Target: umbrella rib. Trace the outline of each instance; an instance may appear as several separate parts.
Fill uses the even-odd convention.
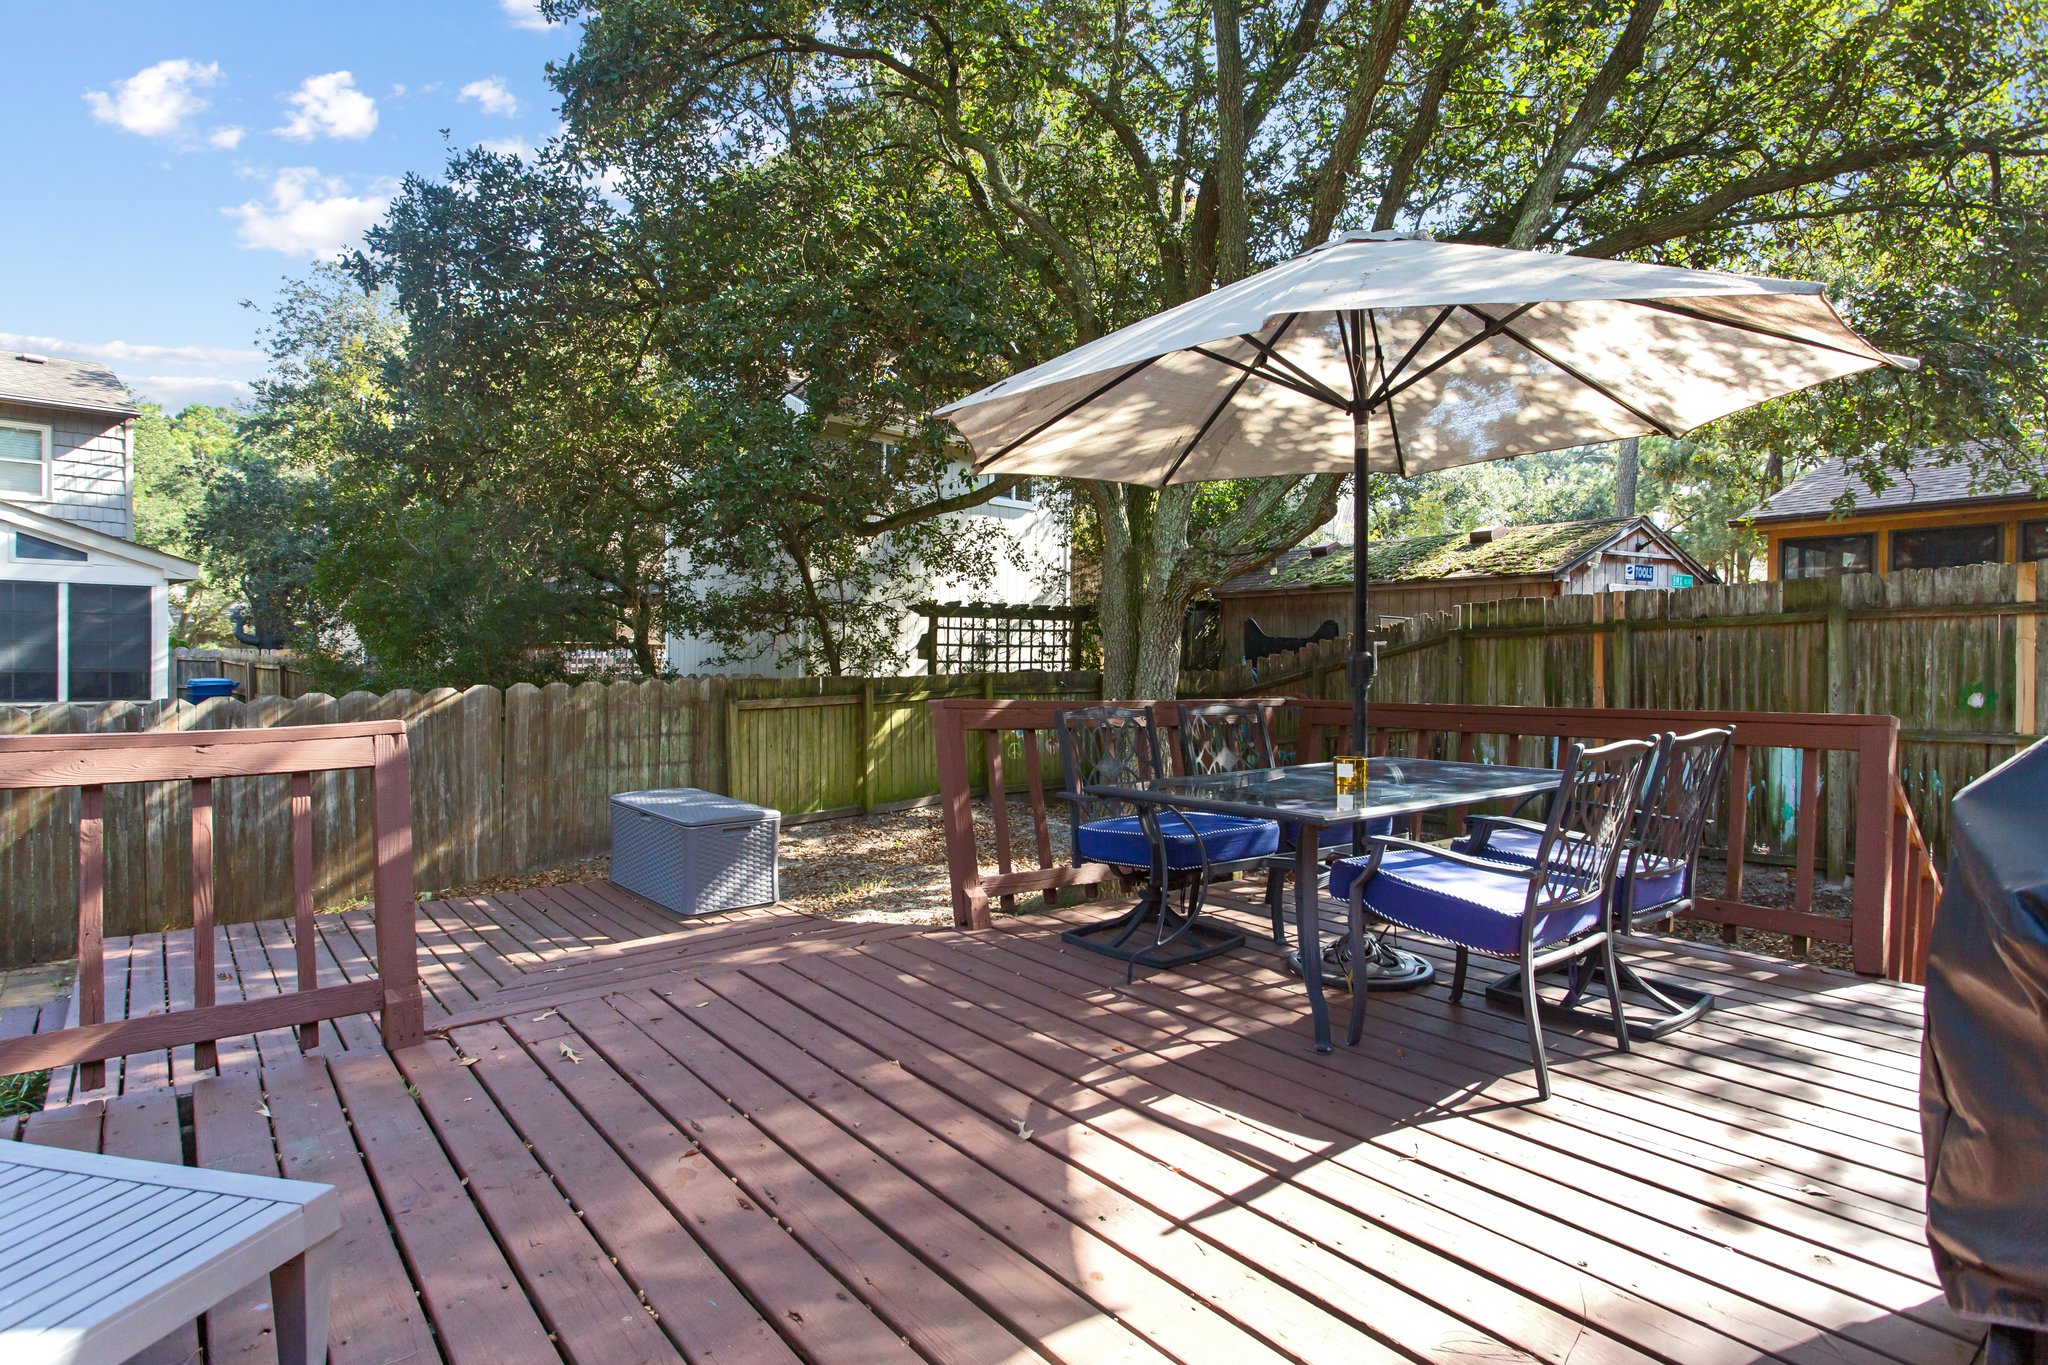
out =
[[[1251,366],[1240,366],[1242,372],[1208,415],[1160,479],[1159,486],[1162,490],[1169,485],[1177,472],[1243,387],[1257,373]],[[1291,314],[1275,331],[1276,342],[1298,318],[1300,314]],[[1215,359],[1224,359],[1198,347],[1192,348]]]
[[[1791,344],[1826,350],[1861,360],[1868,360],[1869,356],[1825,341],[1788,335],[1766,327],[1734,320],[1718,318],[1678,305],[1655,299],[1637,299],[1626,301],[1641,307],[1672,314],[1710,325],[1727,327]]]
[[[1503,333],[1514,320],[1538,306],[1538,301],[1520,305],[1497,321],[1469,305],[1459,305],[1484,320],[1486,324],[1482,329],[1398,384],[1373,397],[1374,406],[1383,405],[1463,356],[1469,351]]]
[[[1391,371],[1384,371],[1380,387],[1366,399],[1364,406],[1368,412],[1388,395],[1388,390],[1394,381],[1456,310],[1453,305],[1442,308],[1417,339],[1403,355]]]
[[[1375,351],[1381,371],[1380,383],[1383,390],[1388,382],[1384,351],[1377,327],[1376,312],[1367,311],[1366,317],[1372,332]],[[1408,477],[1405,461],[1405,456],[1393,410],[1390,404],[1387,413],[1396,456],[1397,476]]]
[[[1350,406],[1337,393],[1296,363],[1278,351],[1277,345],[1260,341],[1255,334],[1241,334],[1241,339],[1259,351],[1262,359],[1283,366],[1297,376],[1307,389],[1296,388],[1297,392],[1309,392],[1331,406],[1347,410]],[[1300,314],[1291,314],[1290,323],[1298,318]],[[1269,376],[1280,383],[1279,376]],[[1276,331],[1275,344],[1281,332]]]
[[[1576,381],[1598,393],[1665,436],[1675,438],[1679,435],[1678,430],[1626,400],[1576,367],[1560,359],[1529,338],[1517,332],[1510,326],[1502,326],[1502,333],[1548,363],[1561,370]]]
[[[1324,395],[1311,388],[1284,375],[1262,369],[1256,365],[1229,357],[1204,346],[1197,345],[1186,349],[1190,352],[1241,372],[1246,378],[1259,377],[1294,392],[1319,401],[1324,401]]]
[[[1028,442],[1154,363],[1159,357],[1146,358],[1120,373],[990,455],[973,463],[972,470],[980,473],[990,464],[1007,456],[1020,446]]]

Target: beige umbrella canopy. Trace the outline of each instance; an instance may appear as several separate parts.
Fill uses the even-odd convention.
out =
[[[1287,262],[1105,336],[941,409],[972,446],[977,472],[1052,475],[1152,485],[1285,474],[1386,472],[1409,475],[1546,450],[1648,434],[1672,435],[1780,395],[1881,365],[1908,369],[1916,363],[1875,350],[1844,323],[1814,283],[1451,243],[1384,233],[1348,233]],[[1367,610],[1363,581],[1354,595],[1355,741],[1363,745]],[[1363,579],[1366,500],[1361,476],[1356,505],[1359,574]]]

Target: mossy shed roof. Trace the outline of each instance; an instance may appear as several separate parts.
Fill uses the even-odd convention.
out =
[[[1561,574],[1639,522],[1666,550],[1676,548],[1644,518],[1563,522],[1376,540],[1369,546],[1369,577],[1376,584],[1436,581],[1455,578],[1536,576]],[[1292,591],[1348,587],[1354,578],[1351,546],[1335,543],[1295,548],[1264,567],[1242,574],[1212,589],[1213,597],[1271,591]]]

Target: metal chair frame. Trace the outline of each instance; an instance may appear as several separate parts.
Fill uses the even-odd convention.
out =
[[[1200,923],[1206,886],[1217,874],[1266,868],[1268,857],[1213,862],[1193,821],[1177,807],[1140,805],[1092,796],[1089,787],[1128,785],[1157,779],[1164,771],[1152,712],[1144,707],[1094,706],[1057,712],[1064,786],[1056,795],[1068,803],[1072,858],[1081,865],[1080,834],[1083,825],[1112,815],[1136,814],[1150,848],[1147,889],[1125,914],[1062,933],[1064,942],[1126,962],[1128,982],[1139,965],[1161,968],[1185,965],[1243,945],[1242,933],[1215,929]],[[1187,827],[1200,861],[1198,869],[1171,870],[1159,821],[1162,814]],[[1148,922],[1157,923],[1150,943],[1127,946]],[[1181,907],[1175,911],[1171,893],[1181,891]]]
[[[1192,775],[1278,767],[1277,752],[1271,738],[1265,705],[1222,702],[1181,706],[1176,739],[1183,772]],[[1265,899],[1270,915],[1275,946],[1285,947],[1284,878],[1296,865],[1292,855],[1280,854],[1264,861],[1266,873]]]
[[[1367,862],[1349,890],[1347,924],[1352,960],[1364,961],[1367,890],[1388,850],[1416,848],[1440,859],[1529,883],[1520,925],[1521,942],[1515,958],[1519,970],[1539,1099],[1549,1098],[1550,1085],[1534,978],[1539,972],[1597,953],[1611,980],[1617,977],[1611,914],[1590,929],[1539,948],[1533,938],[1540,917],[1570,912],[1614,894],[1616,869],[1636,819],[1657,745],[1649,741],[1620,741],[1592,749],[1575,743],[1545,823],[1535,865],[1522,867],[1393,836],[1373,836]],[[1447,939],[1457,952],[1451,987],[1453,1001],[1462,1000],[1471,952],[1504,956]],[[1360,1039],[1369,991],[1353,991],[1346,1041],[1355,1046]],[[1619,993],[1609,999],[1618,1050],[1630,1051],[1629,1027]]]
[[[1669,923],[1692,908],[1705,829],[1720,787],[1733,737],[1732,727],[1658,736],[1658,749],[1634,829],[1619,864],[1610,918],[1613,933],[1625,938],[1653,925]],[[1541,1002],[1542,1009],[1567,1017],[1584,1019],[1578,1004],[1611,992],[1611,982],[1618,980],[1622,990],[1648,1003],[1629,1022],[1634,1037],[1653,1040],[1687,1026],[1714,1006],[1713,994],[1644,976],[1621,957],[1614,977],[1586,964],[1576,964],[1564,998],[1558,1003]],[[1681,894],[1642,908],[1634,905],[1634,889],[1639,876],[1664,875],[1682,865]],[[1472,853],[1482,857],[1493,832],[1505,827],[1540,829],[1534,822],[1505,817],[1473,816]],[[1519,1004],[1522,983],[1510,972],[1487,986],[1487,998],[1502,1004]]]

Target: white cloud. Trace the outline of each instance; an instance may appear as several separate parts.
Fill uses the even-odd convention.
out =
[[[129,376],[125,379],[131,390],[140,398],[158,403],[173,413],[195,403],[217,406],[232,406],[253,397],[253,386],[248,380],[197,376]]]
[[[307,140],[322,136],[344,139],[360,139],[368,136],[377,126],[378,116],[375,100],[355,88],[352,73],[343,70],[307,78],[287,99],[294,111],[286,124],[275,131],[288,138]]]
[[[488,139],[480,141],[477,145],[483,150],[501,156],[524,158],[532,156],[532,150],[523,138],[514,136],[500,139]]]
[[[155,401],[174,411],[192,403],[231,405],[252,395],[251,378],[265,371],[269,359],[263,351],[251,348],[196,345],[165,345],[114,340],[101,343],[86,343],[47,335],[0,332],[0,350],[41,354],[105,364],[114,369],[139,397]],[[131,372],[131,366],[165,367],[179,373],[139,375]]]
[[[551,27],[551,22],[540,12],[538,0],[500,0],[500,8],[516,27],[531,30],[544,30]]]
[[[486,115],[511,117],[516,115],[519,107],[517,99],[501,77],[492,76],[470,82],[461,88],[458,99],[475,101]]]
[[[242,248],[273,250],[291,256],[311,259],[329,256],[358,243],[364,231],[381,219],[394,188],[388,181],[373,185],[368,193],[354,195],[341,177],[325,177],[310,166],[280,169],[271,185],[268,204],[252,201],[222,211],[238,220],[237,241]]]
[[[220,84],[223,78],[218,63],[202,64],[182,58],[161,61],[114,85],[111,91],[87,91],[84,96],[96,118],[142,136],[155,137],[174,136],[183,132],[187,121],[206,109],[210,103],[197,91]]]
[[[67,358],[113,363],[134,361],[155,364],[243,367],[263,364],[266,353],[252,348],[193,346],[169,346],[116,340],[102,343],[82,343],[46,335],[0,332],[0,350],[37,353]]]
[[[244,129],[238,125],[228,125],[215,129],[207,138],[209,145],[221,149],[233,149],[239,145],[244,135]]]

